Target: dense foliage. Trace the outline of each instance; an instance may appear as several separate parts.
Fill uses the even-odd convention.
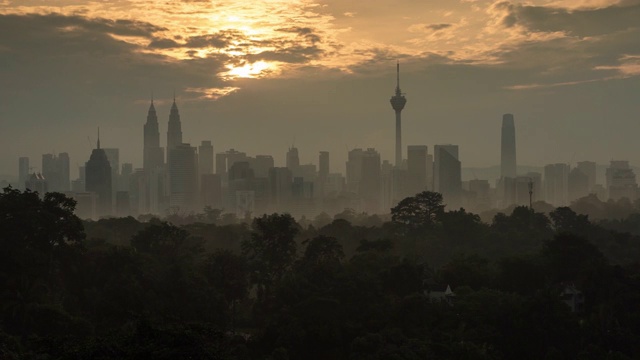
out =
[[[545,215],[520,206],[509,213],[497,213],[490,224],[463,209],[446,211],[439,194],[425,192],[401,201],[392,211],[389,219],[346,211],[332,218],[324,214],[311,221],[284,214],[265,215],[243,223],[213,208],[187,219],[172,214],[163,220],[124,218],[83,222],[74,215],[74,201],[54,192],[41,199],[37,193],[5,189],[0,195],[0,359],[525,359],[640,359],[640,225],[640,215],[594,221],[570,208],[558,208]],[[442,296],[447,285],[455,293]]]

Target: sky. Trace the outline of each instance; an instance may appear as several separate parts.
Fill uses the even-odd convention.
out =
[[[348,149],[376,147],[383,160],[394,161],[395,116],[389,102],[396,85],[395,62],[401,62],[401,88],[408,101],[403,113],[403,145],[406,157],[406,145],[427,145],[431,154],[435,144],[459,144],[462,167],[481,167],[499,164],[501,114],[515,114],[518,164],[529,165],[590,160],[605,164],[614,158],[640,165],[640,0],[533,0],[529,1],[457,0],[380,0],[358,1],[334,0],[122,0],[100,1],[56,0],[0,0],[0,178],[17,174],[19,156],[29,156],[35,171],[40,170],[42,153],[70,153],[73,178],[88,159],[100,126],[102,147],[120,148],[120,160],[141,168],[143,127],[152,95],[158,114],[163,147],[173,93],[181,113],[183,140],[197,146],[202,140],[212,140],[215,153],[234,148],[250,155],[271,154],[282,167],[288,146],[298,147],[302,163],[317,163],[318,151],[331,151],[331,171],[343,172]]]

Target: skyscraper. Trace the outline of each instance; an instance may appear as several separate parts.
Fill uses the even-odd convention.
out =
[[[588,180],[588,191],[590,192],[593,188],[596,183],[596,164],[595,162],[587,161],[577,162],[577,169],[578,169],[587,176]]]
[[[55,192],[62,192],[69,191],[70,187],[70,174],[69,157],[68,153],[61,153],[56,156],[55,154],[43,154],[42,159],[42,176],[48,181],[48,191]]]
[[[158,120],[155,108],[152,100],[148,111],[147,120],[144,126],[143,166],[143,169],[148,172],[163,165],[164,161],[164,154],[163,149],[160,145],[160,137]]]
[[[381,164],[380,155],[374,148],[369,148],[362,153],[361,164],[361,174],[358,193],[363,202],[363,210],[371,214],[379,213],[380,209],[380,201],[382,193],[381,182]]]
[[[206,174],[213,174],[214,158],[214,152],[213,147],[211,141],[202,141],[198,149],[198,156],[199,172],[201,175]]]
[[[300,163],[298,149],[295,147],[290,147],[287,152],[286,157],[286,167],[290,169],[294,177],[299,176],[299,171]]]
[[[169,154],[171,150],[182,144],[182,136],[180,116],[175,100],[175,96],[174,95],[173,103],[170,111],[170,115],[168,124],[167,139],[167,157],[169,160]]]
[[[516,178],[516,144],[515,133],[514,116],[511,114],[504,114],[502,122],[501,147],[501,177],[505,177]]]
[[[98,216],[110,215],[112,212],[112,172],[110,163],[104,150],[100,148],[100,140],[98,135],[97,148],[93,150],[89,160],[85,166],[86,191],[95,193],[97,197],[97,210]]]
[[[404,95],[402,94],[399,83],[399,61],[397,64],[397,86],[395,91],[395,95],[391,97],[390,101],[396,115],[396,131],[395,154],[395,166],[400,167],[402,163],[402,153],[401,130],[401,113],[407,101]]]
[[[29,158],[27,157],[20,157],[18,161],[19,165],[18,173],[19,183],[19,188],[22,189],[25,187],[25,183],[29,178]]]
[[[451,207],[457,207],[461,202],[462,185],[461,176],[461,163],[458,158],[458,145],[434,145],[434,183],[435,191],[440,192],[443,196],[444,202]]]
[[[329,173],[329,152],[327,151],[321,151],[319,154],[319,171],[318,176],[322,179],[326,179]]]
[[[568,197],[569,164],[558,163],[556,164],[549,164],[544,167],[544,178],[545,198],[548,203],[555,206],[569,206]]]
[[[168,161],[169,171],[170,206],[183,211],[195,209],[198,192],[198,175],[197,177],[198,168],[196,148],[184,143],[176,146],[169,150],[169,157]]]
[[[427,177],[428,149],[426,145],[413,145],[407,147],[407,172],[408,188],[407,190],[410,195],[416,194],[426,190],[427,184]]]

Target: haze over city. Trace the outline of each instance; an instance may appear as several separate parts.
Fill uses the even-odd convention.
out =
[[[640,1],[399,1],[350,2],[332,1],[162,1],[6,1],[0,2],[0,116],[2,120],[0,174],[16,175],[16,159],[23,155],[35,160],[45,153],[69,152],[73,178],[95,145],[95,130],[100,125],[103,147],[120,148],[120,160],[142,167],[141,139],[143,126],[152,92],[159,118],[160,132],[164,135],[174,91],[180,108],[185,141],[195,144],[211,139],[216,153],[233,148],[252,154],[273,154],[277,166],[284,166],[287,148],[294,145],[300,149],[300,163],[316,163],[319,150],[331,152],[331,172],[344,172],[347,149],[375,147],[383,160],[394,161],[394,116],[388,102],[394,88],[396,59],[402,63],[402,89],[409,101],[403,111],[403,145],[458,144],[464,167],[499,165],[501,114],[515,113],[517,128],[518,164],[540,166],[550,163],[590,160],[603,165],[616,158],[637,164],[640,103],[637,98],[640,91]]]

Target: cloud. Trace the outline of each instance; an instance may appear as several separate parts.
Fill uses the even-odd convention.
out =
[[[429,24],[424,27],[430,30],[437,31],[445,29],[452,27],[452,24],[446,23],[441,23],[437,24]]]
[[[571,9],[546,6],[522,5],[503,1],[495,4],[497,9],[506,10],[506,14],[502,20],[502,24],[507,27],[519,25],[532,32],[564,32],[570,36],[586,37],[606,34],[640,27],[640,3],[632,2],[626,5],[613,5],[604,7]]]

